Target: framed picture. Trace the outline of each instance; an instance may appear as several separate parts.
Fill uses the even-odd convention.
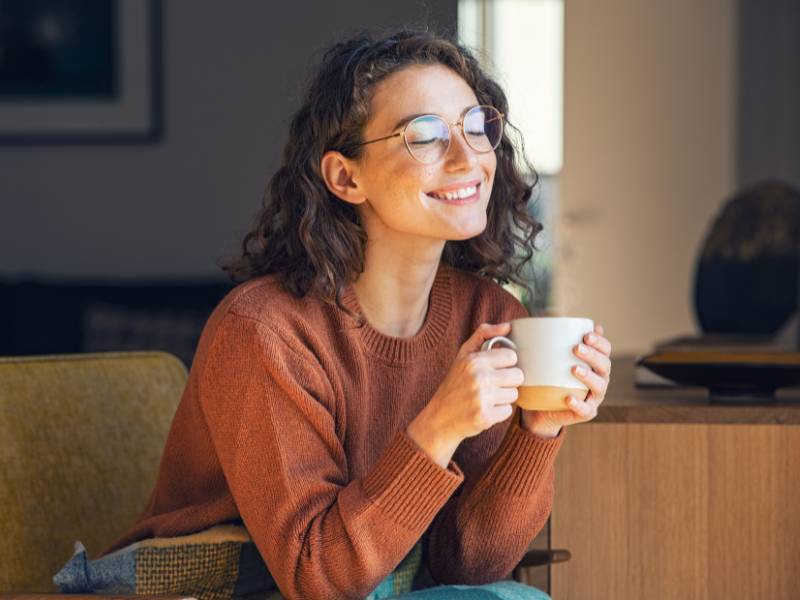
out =
[[[0,144],[154,142],[161,137],[160,0],[0,0]]]

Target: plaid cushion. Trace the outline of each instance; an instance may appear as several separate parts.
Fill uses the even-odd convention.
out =
[[[153,594],[177,594],[194,596],[202,600],[221,600],[261,592],[275,591],[277,587],[248,533],[242,526],[218,525],[200,533],[174,538],[156,538],[137,542],[96,560],[89,560],[83,545],[77,541],[75,553],[66,565],[52,579],[62,593]]]
[[[202,600],[222,600],[255,594],[273,600],[282,598],[272,577],[245,528],[233,525],[219,525],[202,532],[186,536],[170,538],[156,538],[137,542],[96,560],[89,560],[85,548],[80,542],[76,542],[74,555],[52,579],[62,593],[147,594],[171,594],[190,595]],[[368,596],[367,600],[380,600],[410,591],[422,557],[422,545],[418,543],[396,569]]]

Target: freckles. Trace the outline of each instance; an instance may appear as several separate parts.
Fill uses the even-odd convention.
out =
[[[426,179],[431,179],[435,174],[435,168],[431,165],[424,165],[422,171],[422,176]]]

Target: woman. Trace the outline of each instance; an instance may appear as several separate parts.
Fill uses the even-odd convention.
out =
[[[242,256],[226,267],[241,284],[222,301],[204,329],[186,390],[172,426],[152,500],[134,528],[115,547],[143,538],[178,536],[241,518],[285,598],[364,598],[420,543],[424,546],[425,563],[434,582],[478,585],[507,576],[547,519],[553,498],[553,464],[566,426],[593,418],[609,381],[610,347],[600,327],[584,341],[591,373],[576,376],[592,390],[586,400],[569,399],[567,412],[524,412],[510,419],[522,376],[512,349],[479,350],[485,339],[510,333],[509,320],[528,313],[497,281],[516,281],[541,226],[525,212],[531,191],[515,168],[516,150],[502,131],[507,105],[503,92],[464,48],[425,32],[404,31],[384,38],[359,37],[331,47],[293,120],[281,167],[271,179],[257,226],[244,240]]]

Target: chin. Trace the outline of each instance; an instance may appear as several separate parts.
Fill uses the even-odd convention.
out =
[[[473,227],[468,227],[462,228],[455,232],[447,238],[451,241],[463,241],[475,238],[482,234],[485,230],[488,222],[484,219],[482,223]]]

